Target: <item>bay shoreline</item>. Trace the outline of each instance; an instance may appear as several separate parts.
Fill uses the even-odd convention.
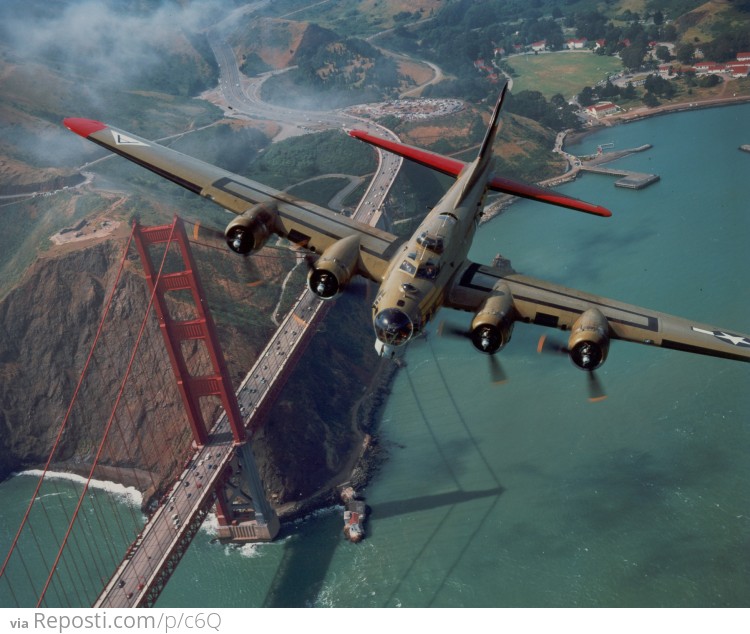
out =
[[[580,142],[585,138],[606,128],[669,114],[707,108],[722,107],[750,103],[750,94],[741,96],[672,104],[616,115],[600,125],[581,131],[566,134],[561,147],[567,143],[573,145]],[[378,433],[382,412],[387,399],[387,393],[379,399],[373,399],[377,404],[367,412],[364,424],[371,444],[375,451],[368,451],[369,447],[359,445],[355,451],[361,456],[354,464],[349,479],[363,488],[370,482],[387,458],[387,451]],[[509,195],[501,195],[487,207],[480,224],[484,224],[501,215],[518,199]],[[368,390],[368,395],[372,391],[383,389],[389,391],[400,367],[393,365],[392,370],[385,376],[376,376]],[[298,502],[300,508],[288,519],[297,519],[327,506],[316,504],[314,498]],[[576,179],[581,172],[573,173],[569,170],[544,182],[553,181],[557,184]],[[328,506],[337,503],[332,491],[330,495],[317,497],[318,501],[328,500]],[[565,180],[566,175],[571,178]]]

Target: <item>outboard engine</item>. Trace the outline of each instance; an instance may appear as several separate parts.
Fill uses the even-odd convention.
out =
[[[600,367],[607,358],[610,340],[608,320],[597,308],[592,308],[585,311],[573,325],[568,344],[568,353],[573,363],[582,370],[592,371]]]
[[[515,311],[512,295],[506,283],[499,283],[485,300],[473,320],[471,326],[470,336],[473,344],[479,351],[488,354],[494,354],[503,348],[510,340],[515,320]]]
[[[239,254],[244,255],[260,250],[265,244],[273,231],[277,212],[275,203],[270,202],[256,204],[230,222],[225,231],[225,239],[230,249]]]

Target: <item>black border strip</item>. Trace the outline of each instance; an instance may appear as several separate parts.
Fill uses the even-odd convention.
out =
[[[555,294],[598,307],[629,314],[645,319],[646,324],[625,320],[621,318],[606,316],[608,321],[652,332],[659,332],[659,321],[657,317],[609,305],[600,301],[593,301],[535,285],[529,283],[511,279],[506,281],[516,285],[538,290],[547,293]],[[514,299],[575,314],[582,314],[585,310],[575,309],[569,306],[542,300],[512,292]],[[473,278],[483,265],[472,263],[464,273],[459,284],[464,287],[483,292],[490,292],[493,288],[473,283]],[[480,273],[497,280],[505,279],[505,276],[485,270]]]

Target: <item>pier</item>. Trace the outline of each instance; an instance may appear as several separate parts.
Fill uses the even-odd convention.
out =
[[[602,165],[631,154],[644,151],[650,149],[653,145],[647,144],[640,147],[611,152],[600,152],[587,161],[582,161],[578,167],[579,170],[594,173],[616,176],[621,177],[615,182],[615,186],[625,188],[639,190],[644,188],[660,180],[660,176],[656,174],[643,173],[608,167],[603,167]]]
[[[639,190],[644,188],[651,184],[660,180],[660,176],[655,174],[642,173],[618,169],[595,166],[589,166],[584,164],[579,168],[584,171],[621,177],[615,182],[615,186],[620,187]]]

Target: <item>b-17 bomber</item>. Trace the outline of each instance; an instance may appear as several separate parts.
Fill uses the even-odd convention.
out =
[[[357,274],[380,285],[371,309],[376,351],[382,357],[397,358],[444,306],[475,314],[465,335],[479,352],[493,356],[509,343],[516,322],[536,324],[568,332],[567,343],[559,346],[579,369],[592,373],[606,361],[612,339],[743,361],[750,361],[750,335],[692,321],[557,285],[499,267],[472,262],[466,258],[484,209],[487,192],[498,191],[602,217],[612,216],[608,209],[532,185],[505,178],[494,173],[492,155],[507,85],[497,102],[477,157],[468,163],[354,129],[349,135],[455,178],[453,184],[407,240],[105,124],[87,119],[67,118],[64,125],[77,134],[164,177],[236,214],[224,232],[229,249],[244,256],[260,250],[274,233],[313,255],[308,276],[309,289],[325,301],[336,297]]]

